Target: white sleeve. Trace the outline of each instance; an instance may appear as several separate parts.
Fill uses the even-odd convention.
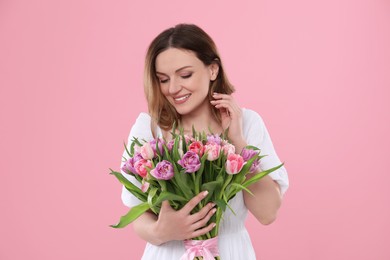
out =
[[[281,162],[278,156],[275,151],[274,147],[267,129],[262,119],[258,113],[252,110],[247,109],[243,109],[243,128],[244,134],[247,140],[248,145],[252,145],[257,147],[261,149],[261,155],[268,155],[261,159],[260,166],[262,170],[266,170],[281,164]],[[285,193],[289,185],[289,181],[287,172],[284,166],[268,175],[279,184],[282,196]]]
[[[140,113],[135,123],[132,127],[127,141],[127,147],[129,150],[134,136],[140,139],[144,139],[148,141],[153,138],[150,127],[151,117],[146,113]],[[131,207],[136,206],[142,202],[137,198],[123,186],[122,189],[122,196],[121,194],[122,201],[126,206]],[[131,182],[137,186],[141,188],[141,183],[137,181],[134,177],[126,173],[121,170],[122,175]],[[124,150],[120,168],[121,169],[124,163],[124,158],[128,159],[129,155],[127,153],[125,149]]]

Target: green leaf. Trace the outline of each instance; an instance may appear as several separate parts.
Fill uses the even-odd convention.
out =
[[[119,223],[115,225],[110,225],[111,227],[116,228],[121,228],[125,227],[136,219],[150,208],[149,204],[146,202],[145,202],[131,208],[127,214],[121,217]]]
[[[218,180],[214,181],[213,181],[202,184],[201,189],[202,191],[206,190],[210,192],[208,193],[214,192],[218,187],[222,186],[222,181]]]
[[[174,144],[172,149],[173,151],[173,158],[175,162],[176,165],[177,162],[180,158],[179,151],[178,153],[179,146],[178,141],[179,143],[179,137],[177,136],[174,141]]]
[[[131,157],[133,156],[134,152],[134,146],[132,142],[132,144],[130,148],[131,148],[131,152],[130,153],[127,147],[127,145],[124,141],[124,146],[127,154]]]
[[[175,184],[179,187],[180,187],[181,191],[183,191],[185,197],[188,199],[192,198],[194,196],[193,191],[189,185],[188,187],[188,184],[185,178],[187,173],[181,173],[178,169],[176,163],[173,164],[174,170],[174,176],[172,180],[174,180]]]
[[[238,183],[231,183],[231,186],[237,187],[236,188],[235,190],[237,191],[234,193],[240,192],[238,191],[244,190],[246,191],[253,196],[255,195],[246,187]]]
[[[253,163],[257,158],[255,156],[253,157],[246,162],[248,163],[246,163],[238,174],[239,175],[244,174],[242,173],[246,174],[249,170]]]
[[[205,165],[205,162],[207,158],[207,154],[204,154],[201,159],[201,165],[200,169],[196,172],[195,177],[196,175],[194,186],[195,184],[195,194],[198,194],[200,191],[199,186],[200,188],[202,175],[203,174]]]
[[[283,163],[277,166],[264,171],[258,173],[248,180],[243,183],[242,185],[246,187],[247,187],[252,184],[258,181],[265,176],[274,171],[280,168],[285,164]]]
[[[154,187],[150,189],[148,196],[147,201],[151,209],[153,206],[153,199],[156,194],[158,190],[158,188],[156,187]]]
[[[159,204],[163,202],[162,201],[166,200],[173,201],[182,201],[186,202],[189,201],[189,200],[183,197],[173,193],[165,191],[164,190],[156,200],[154,204],[154,206]]]
[[[261,150],[257,147],[250,145],[248,145],[244,147],[245,149],[258,150],[260,151]]]
[[[110,174],[114,175],[119,181],[120,183],[126,187],[129,192],[130,192],[139,199],[144,202],[147,200],[146,194],[142,192],[140,188],[139,188],[131,182],[124,177],[121,173],[113,171],[111,168],[111,172]]]
[[[193,138],[197,139],[196,138],[196,131],[194,125],[192,125],[192,134]]]
[[[234,215],[236,215],[235,211],[232,209],[228,203],[228,201],[224,193],[223,200],[226,204],[226,205],[231,211]]]
[[[137,139],[139,138],[133,137],[133,143],[137,144],[138,146],[142,146],[142,143]],[[146,140],[143,141],[146,142]]]
[[[218,199],[214,201],[215,204],[220,208],[221,208],[222,211],[225,211],[226,210],[226,206],[227,204],[224,200],[220,199]]]

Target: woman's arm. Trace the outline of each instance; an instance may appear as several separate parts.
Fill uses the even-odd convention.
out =
[[[166,242],[174,240],[182,240],[194,238],[205,234],[210,231],[215,227],[215,223],[211,223],[206,226],[207,223],[215,212],[214,204],[209,203],[198,212],[193,214],[190,213],[207,194],[207,192],[202,192],[193,198],[181,209],[177,211],[172,208],[167,201],[163,201],[160,213],[158,217],[154,214],[150,212],[146,212],[133,222],[134,229],[138,236],[150,243],[156,245],[160,245]]]
[[[278,209],[280,208],[282,200],[282,196],[280,190],[279,184],[273,180],[270,176],[266,176],[257,182],[249,186],[249,188],[254,195],[254,196],[245,191],[243,191],[245,205],[249,210],[256,218],[259,222],[265,225],[271,224],[276,218]],[[241,153],[242,149],[248,144],[243,140],[234,143],[237,153]],[[250,178],[255,174],[248,174],[246,178]]]

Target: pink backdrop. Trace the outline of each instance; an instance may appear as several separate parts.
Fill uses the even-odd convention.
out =
[[[263,226],[250,217],[248,223],[258,257],[265,260],[390,259],[390,174],[386,164],[390,142],[390,3],[384,0],[278,1],[241,1],[240,5],[218,1],[199,1],[191,3],[180,1],[94,1],[81,0],[61,1],[20,1],[2,0],[0,4],[0,61],[1,169],[0,260],[23,259],[57,260],[78,259],[139,259],[145,243],[135,235],[131,227],[121,230],[109,229],[127,209],[120,200],[121,185],[108,173],[108,167],[119,168],[124,141],[138,113],[146,109],[142,86],[143,59],[147,45],[161,30],[180,22],[196,23],[205,29],[217,42],[230,78],[237,88],[236,98],[243,106],[257,110],[264,118],[278,153],[288,169],[291,183],[277,221],[270,226]]]

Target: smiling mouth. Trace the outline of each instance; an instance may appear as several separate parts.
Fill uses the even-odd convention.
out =
[[[177,98],[174,98],[175,101],[179,102],[183,101],[187,99],[192,95],[190,94]]]

